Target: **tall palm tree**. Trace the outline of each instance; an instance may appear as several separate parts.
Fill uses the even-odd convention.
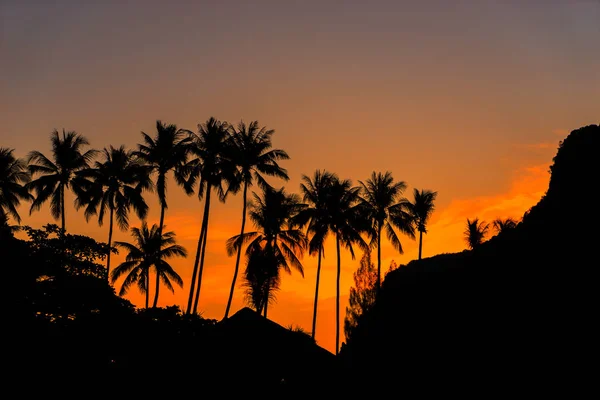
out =
[[[240,235],[244,234],[247,210],[247,189],[252,186],[255,180],[261,186],[267,185],[263,175],[274,176],[288,181],[289,177],[286,170],[278,165],[278,161],[289,159],[288,155],[285,151],[272,148],[272,136],[276,131],[259,126],[258,121],[253,121],[246,125],[242,120],[237,127],[230,127],[232,144],[231,149],[231,160],[235,162],[238,170],[238,178],[243,186],[243,203],[241,229]],[[241,253],[241,246],[237,252],[234,273],[224,317],[228,318],[229,313],[233,298],[239,268]]]
[[[148,211],[148,206],[142,194],[143,190],[153,190],[153,185],[150,175],[151,169],[135,156],[132,150],[126,150],[124,146],[117,148],[110,146],[102,151],[102,160],[95,162],[93,168],[81,170],[78,174],[82,181],[82,185],[78,188],[78,195],[76,201],[76,208],[85,207],[84,215],[87,221],[93,215],[98,215],[98,222],[101,227],[107,210],[109,215],[108,247],[112,245],[113,223],[115,215],[118,227],[123,231],[129,229],[129,213],[132,208],[141,220],[146,218]],[[107,276],[109,276],[111,251],[109,250],[107,257]]]
[[[300,202],[299,196],[295,194],[287,194],[283,188],[275,189],[269,186],[265,186],[262,191],[262,197],[253,192],[253,201],[250,205],[249,215],[257,230],[234,236],[227,241],[226,248],[229,255],[233,255],[238,249],[247,243],[246,252],[249,262],[248,267],[252,269],[256,267],[263,269],[257,273],[261,273],[267,278],[260,287],[264,288],[263,299],[271,298],[273,288],[278,281],[280,269],[290,273],[293,267],[304,277],[304,271],[300,260],[307,245],[306,235],[293,222],[294,216],[306,206]],[[266,318],[268,302],[265,299],[262,311]],[[247,270],[246,276],[250,275]]]
[[[173,257],[187,257],[187,251],[182,246],[177,245],[174,232],[167,232],[161,233],[160,227],[154,224],[150,229],[145,221],[140,228],[132,228],[131,233],[134,239],[134,243],[116,241],[115,245],[128,251],[125,261],[115,268],[111,274],[112,284],[122,276],[126,275],[119,292],[120,297],[125,295],[130,287],[135,284],[145,296],[145,308],[149,307],[149,281],[150,269],[154,268],[158,277],[170,291],[174,292],[172,281],[180,287],[184,286],[183,281],[167,260]]]
[[[316,333],[316,326],[320,277],[322,259],[324,256],[324,244],[329,232],[329,221],[328,198],[332,184],[338,179],[336,174],[322,170],[316,170],[313,175],[312,179],[306,175],[302,175],[302,179],[300,187],[303,196],[303,200],[308,206],[297,215],[296,220],[301,226],[307,225],[307,234],[309,241],[309,254],[313,255],[317,254],[318,261],[317,268],[315,295],[313,309],[313,316],[311,336],[314,340]]]
[[[437,192],[424,189],[420,191],[415,188],[413,192],[413,201],[409,204],[410,212],[414,218],[414,222],[419,233],[419,252],[418,259],[422,260],[422,252],[423,234],[427,232],[427,225],[432,214],[435,209],[435,201],[437,196]]]
[[[335,236],[337,259],[336,298],[336,355],[339,354],[340,320],[340,288],[341,266],[341,248],[342,246],[351,252],[352,259],[355,259],[355,254],[352,246],[357,245],[366,252],[370,246],[366,243],[361,234],[366,232],[369,236],[373,235],[372,228],[363,211],[360,201],[360,186],[352,187],[352,182],[347,179],[341,180],[336,178],[330,188],[330,195],[327,196],[327,203],[326,207],[329,212],[330,218],[328,222],[329,231]]]
[[[494,229],[498,234],[504,231],[512,229],[516,227],[517,226],[517,222],[515,219],[511,218],[506,218],[504,219],[500,218],[496,218],[492,223],[492,225]]]
[[[156,120],[156,134],[154,138],[142,131],[143,143],[138,144],[138,150],[132,153],[141,160],[156,173],[156,189],[161,210],[158,228],[159,236],[162,231],[164,224],[165,211],[168,207],[166,198],[167,188],[167,176],[170,171],[173,171],[177,183],[184,185],[183,179],[180,173],[180,167],[185,164],[190,147],[191,138],[187,131],[180,129],[174,124],[166,124],[159,120]],[[156,282],[156,286],[153,307],[156,307],[159,295],[160,280],[157,275]]]
[[[378,291],[381,286],[381,235],[383,230],[393,246],[400,254],[404,252],[395,228],[402,232],[412,239],[415,238],[413,221],[410,211],[410,202],[401,195],[407,187],[404,181],[394,182],[391,172],[387,171],[383,174],[374,172],[366,182],[359,181],[362,191],[361,207],[372,225],[371,246],[377,246],[377,280],[376,287]]]
[[[484,241],[489,231],[489,224],[484,221],[480,221],[478,217],[471,220],[467,218],[467,222],[466,227],[464,233],[464,237],[466,242],[470,249],[474,249],[480,246]]]
[[[212,190],[215,190],[220,201],[224,202],[229,192],[236,192],[239,188],[239,183],[235,178],[235,165],[228,156],[231,152],[230,148],[232,144],[227,122],[210,117],[206,122],[198,125],[198,132],[192,136],[193,140],[190,148],[192,156],[186,166],[186,189],[189,194],[193,193],[194,184],[198,183],[197,193],[200,200],[204,197],[204,211],[193,270],[186,314],[197,314],[205,257]]]
[[[0,216],[4,216],[7,224],[9,214],[17,223],[21,224],[21,218],[16,208],[21,204],[21,200],[28,201],[32,199],[32,197],[28,190],[26,185],[31,179],[26,162],[22,159],[14,157],[13,149],[0,147]]]
[[[77,186],[76,172],[89,167],[90,163],[96,154],[97,150],[88,150],[83,153],[83,147],[89,145],[88,140],[83,136],[73,131],[66,132],[63,128],[62,135],[55,129],[50,136],[52,148],[52,161],[39,151],[33,151],[28,154],[27,161],[33,179],[37,173],[37,178],[28,183],[28,187],[35,192],[35,198],[31,205],[30,214],[34,211],[40,209],[42,204],[50,199],[50,207],[51,215],[56,219],[61,218],[61,227],[64,233],[66,228],[65,219],[65,191],[72,186]]]

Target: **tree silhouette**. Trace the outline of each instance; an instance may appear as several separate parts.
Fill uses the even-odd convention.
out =
[[[512,229],[516,227],[517,225],[517,221],[512,218],[506,218],[504,219],[500,218],[496,218],[492,223],[493,228],[498,234],[504,231]]]
[[[186,187],[187,194],[192,194],[194,185],[198,183],[197,193],[200,200],[204,197],[204,211],[194,263],[186,314],[196,314],[200,295],[206,248],[212,189],[216,190],[219,200],[225,202],[228,192],[235,192],[240,188],[235,179],[235,165],[228,157],[231,144],[227,122],[217,120],[212,116],[204,123],[198,125],[198,132],[192,136],[193,140],[190,149],[192,156],[191,160],[185,165]]]
[[[419,252],[418,259],[422,260],[422,252],[423,234],[427,234],[427,225],[432,213],[435,209],[435,201],[437,196],[437,192],[424,189],[420,191],[415,188],[413,192],[413,201],[409,203],[410,211],[413,217],[416,227],[419,233]]]
[[[26,185],[31,178],[25,161],[14,156],[12,149],[0,147],[0,221],[5,222],[1,225],[8,225],[8,218],[9,214],[19,225],[21,222],[21,218],[16,208],[21,204],[21,200],[28,201],[32,199]]]
[[[285,180],[289,179],[287,171],[278,165],[277,161],[289,159],[288,153],[279,149],[272,149],[272,136],[276,131],[264,127],[260,127],[258,121],[253,121],[247,125],[242,121],[237,127],[230,126],[232,145],[230,149],[232,153],[230,157],[237,167],[237,176],[243,186],[243,204],[241,230],[240,235],[244,234],[247,210],[247,190],[256,181],[262,187],[268,185],[262,175],[275,176]],[[240,246],[237,251],[235,268],[224,318],[228,318],[237,279],[242,248]]]
[[[329,227],[329,231],[335,236],[337,259],[336,290],[336,356],[339,352],[340,320],[340,288],[341,266],[341,248],[342,246],[349,250],[353,260],[355,257],[353,246],[357,245],[365,251],[370,247],[362,238],[361,233],[366,232],[373,236],[372,229],[369,225],[369,221],[365,216],[361,209],[360,198],[360,187],[353,187],[351,181],[347,179],[341,180],[336,178],[331,186],[330,193],[327,199],[327,208],[330,214]]]
[[[359,268],[353,273],[354,287],[350,288],[349,301],[349,305],[346,309],[346,316],[344,322],[344,331],[347,343],[351,339],[352,333],[358,324],[361,317],[370,310],[375,303],[377,292],[377,270],[371,259],[371,253],[367,250],[361,259]]]
[[[362,187],[361,206],[372,226],[371,237],[371,246],[377,246],[377,290],[381,288],[381,235],[384,230],[390,242],[400,254],[404,252],[399,238],[394,228],[402,232],[412,239],[415,239],[413,219],[410,213],[410,202],[401,195],[406,188],[404,181],[394,182],[391,172],[387,171],[383,174],[372,172],[371,176],[366,182],[358,181]]]
[[[102,226],[105,214],[108,209],[109,218],[108,247],[112,245],[113,224],[116,215],[117,226],[123,231],[129,229],[129,213],[132,208],[141,220],[146,218],[148,211],[148,207],[141,193],[145,190],[153,190],[153,184],[150,177],[151,167],[144,165],[142,161],[134,155],[134,151],[126,150],[124,146],[117,148],[110,146],[101,152],[102,160],[95,162],[93,167],[79,171],[78,175],[82,178],[77,190],[76,208],[85,207],[84,215],[87,222],[91,216],[97,215],[99,225]],[[111,251],[107,255],[107,277],[109,276]]]
[[[485,238],[489,231],[489,224],[484,221],[481,221],[477,218],[471,220],[467,218],[467,222],[466,227],[464,233],[465,240],[470,249],[474,249],[480,246],[484,242]]]
[[[181,246],[176,244],[174,231],[161,233],[160,227],[155,224],[149,229],[145,221],[140,228],[132,228],[131,233],[135,243],[116,241],[115,245],[128,251],[125,261],[115,268],[111,274],[112,284],[122,276],[126,275],[119,292],[120,296],[124,296],[132,285],[137,285],[141,293],[145,295],[145,308],[149,307],[149,273],[151,268],[155,268],[157,276],[170,291],[174,292],[171,280],[181,288],[184,282],[167,260],[173,257],[187,257],[187,251]]]
[[[28,188],[34,192],[35,196],[30,209],[30,214],[34,211],[40,209],[43,203],[50,199],[50,212],[54,219],[61,218],[61,227],[64,232],[66,228],[65,221],[65,190],[78,185],[76,176],[76,172],[89,167],[90,163],[97,152],[96,150],[88,150],[82,153],[83,147],[89,145],[88,140],[83,136],[73,131],[66,132],[63,128],[62,135],[55,129],[50,136],[52,148],[52,161],[39,151],[32,151],[28,154],[27,163],[33,180],[28,184]],[[34,180],[35,175],[40,175]]]
[[[173,171],[177,183],[183,185],[184,183],[180,170],[181,166],[185,164],[190,147],[191,139],[187,131],[180,129],[174,124],[164,124],[161,120],[156,120],[156,134],[154,139],[142,131],[143,143],[138,144],[138,150],[132,153],[144,162],[156,173],[156,189],[161,210],[160,215],[160,219],[158,227],[159,235],[161,234],[164,224],[165,211],[168,207],[166,198],[167,188],[167,174],[171,171]],[[156,284],[155,295],[153,303],[153,307],[157,306],[160,284],[160,280],[157,275]]]
[[[262,304],[265,317],[267,313],[268,300],[271,296],[279,281],[279,274],[282,269],[288,273],[294,268],[304,277],[304,271],[300,260],[307,245],[306,235],[293,222],[293,217],[306,206],[300,202],[299,196],[295,194],[287,194],[283,188],[275,189],[266,185],[262,190],[262,197],[253,192],[253,200],[250,205],[249,215],[257,230],[232,237],[226,243],[227,254],[231,256],[242,246],[247,243],[246,253],[250,270],[245,272],[246,277],[251,276],[253,280],[262,283],[251,288],[262,288],[263,301],[252,304]],[[257,297],[253,293],[252,298]],[[261,271],[255,272],[256,268]]]
[[[300,186],[304,201],[308,206],[299,213],[296,218],[297,223],[302,226],[307,225],[307,236],[309,240],[309,254],[313,255],[317,254],[318,259],[316,279],[315,297],[313,308],[313,316],[311,336],[314,340],[316,333],[316,326],[319,288],[322,257],[324,257],[324,243],[328,235],[329,229],[329,223],[328,196],[330,195],[331,185],[339,178],[335,174],[322,170],[316,170],[313,175],[312,179],[306,175],[302,175],[302,182]]]

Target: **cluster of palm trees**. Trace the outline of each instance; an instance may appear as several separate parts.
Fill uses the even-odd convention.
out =
[[[464,238],[468,247],[472,250],[477,248],[484,242],[490,231],[492,228],[498,234],[516,227],[519,222],[512,218],[497,218],[493,220],[491,225],[485,221],[478,218],[471,219],[467,218],[464,234]]]
[[[258,121],[233,125],[211,117],[194,132],[157,120],[155,135],[142,132],[142,140],[135,150],[110,146],[100,151],[85,148],[90,145],[85,137],[73,131],[51,132],[52,155],[50,159],[38,151],[31,151],[25,160],[15,158],[13,150],[0,148],[0,216],[6,220],[9,216],[20,223],[17,208],[21,201],[31,201],[30,214],[49,200],[52,217],[60,219],[63,233],[66,229],[65,191],[73,190],[76,209],[83,208],[86,221],[95,216],[100,226],[108,214],[108,245],[125,249],[128,253],[124,262],[110,271],[110,253],[107,257],[107,275],[113,283],[124,275],[120,296],[135,284],[146,296],[146,308],[149,304],[150,275],[153,270],[156,277],[153,306],[157,305],[160,283],[173,290],[172,282],[183,287],[183,281],[167,261],[171,257],[188,255],[184,248],[176,244],[174,232],[164,232],[169,174],[190,195],[195,194],[205,203],[190,285],[186,313],[197,314],[205,259],[212,193],[223,203],[230,194],[242,192],[243,202],[240,232],[225,243],[228,254],[235,257],[234,271],[224,318],[228,318],[239,273],[242,252],[247,260],[243,278],[248,303],[266,316],[269,303],[273,300],[281,282],[280,272],[294,269],[303,275],[302,257],[305,251],[318,258],[312,329],[315,338],[320,273],[325,241],[330,236],[334,237],[337,255],[336,304],[336,351],[339,351],[339,303],[342,248],[346,248],[354,259],[356,247],[366,251],[377,248],[377,290],[381,285],[381,242],[384,234],[399,253],[403,253],[400,232],[413,240],[419,231],[419,259],[422,253],[422,242],[437,194],[433,191],[414,189],[412,202],[402,196],[407,187],[405,181],[394,181],[391,172],[373,173],[368,180],[355,184],[328,171],[316,170],[312,177],[302,174],[301,195],[289,193],[268,183],[267,176],[289,181],[288,173],[278,162],[290,158],[285,151],[271,148],[274,130],[259,125]],[[129,229],[129,214],[133,211],[141,221],[141,228],[131,228],[134,243],[112,242],[114,220],[121,231]],[[144,192],[156,192],[160,207],[160,222],[149,228],[145,221],[149,208],[144,197]],[[247,215],[257,229],[246,233]],[[248,193],[255,183],[260,191]]]

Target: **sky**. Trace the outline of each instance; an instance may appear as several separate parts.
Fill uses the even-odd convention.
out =
[[[561,140],[573,129],[600,122],[600,0],[498,1],[220,1],[68,1],[0,0],[0,146],[14,149],[21,158],[34,149],[50,155],[49,134],[54,129],[74,130],[88,138],[93,148],[124,145],[133,149],[141,139],[141,131],[154,135],[156,119],[192,130],[212,116],[231,123],[255,121],[275,131],[272,144],[292,157],[280,164],[287,169],[290,180],[269,182],[298,194],[301,176],[324,168],[358,184],[374,172],[389,171],[409,186],[405,194],[410,199],[414,188],[438,191],[436,206],[423,246],[424,257],[466,249],[463,234],[466,219],[520,218],[547,190],[550,164]],[[240,194],[222,203],[213,203],[199,308],[205,318],[223,318],[236,258],[225,255],[225,240],[239,233],[242,207]],[[186,284],[172,294],[162,289],[159,305],[185,305],[202,214],[202,203],[170,182],[165,223],[191,255],[172,262]],[[305,275],[284,275],[277,303],[269,308],[269,317],[282,325],[311,329],[317,260],[304,256]],[[328,242],[322,271],[316,339],[319,345],[335,352],[335,248]],[[68,205],[67,231],[107,241],[109,224],[99,225]],[[382,245],[383,271],[392,263],[405,264],[417,257],[418,242],[401,236],[405,254],[398,254],[387,241]],[[342,317],[360,258],[342,254]],[[38,228],[50,221],[48,205],[30,215],[27,204],[20,208],[24,224]],[[149,223],[158,222],[159,210],[156,196],[148,193]],[[244,306],[244,290],[236,289],[233,312]],[[134,288],[126,297],[139,306],[143,298]],[[129,232],[114,231],[114,240],[130,241]],[[113,259],[114,265],[124,259],[121,254]],[[141,223],[132,216],[132,227]]]

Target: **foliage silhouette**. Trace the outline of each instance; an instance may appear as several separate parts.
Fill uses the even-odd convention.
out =
[[[381,284],[381,236],[384,231],[392,246],[401,254],[404,252],[395,228],[407,235],[411,239],[415,239],[413,222],[414,218],[411,214],[411,206],[409,201],[402,196],[407,184],[403,181],[394,182],[391,172],[387,171],[383,174],[372,172],[371,176],[366,182],[358,181],[362,187],[361,194],[361,205],[366,217],[372,224],[372,228],[370,232],[371,246],[377,246],[377,279],[376,286],[379,291]]]
[[[226,248],[229,255],[233,255],[241,247],[246,245],[246,253],[248,260],[245,276],[250,295],[251,304],[255,306],[259,314],[262,310],[266,318],[269,301],[273,299],[273,290],[279,286],[281,268],[289,274],[292,267],[304,277],[304,271],[300,259],[308,244],[305,234],[294,224],[293,219],[306,205],[301,203],[298,195],[286,193],[283,188],[275,189],[269,186],[264,186],[261,195],[253,192],[253,200],[250,206],[249,216],[257,230],[232,237],[226,242]]]
[[[435,201],[437,197],[437,192],[428,190],[427,189],[419,190],[415,188],[413,191],[413,201],[409,203],[410,212],[413,216],[417,231],[419,232],[419,251],[418,260],[422,259],[422,254],[423,234],[427,234],[427,225],[432,214],[435,209]]]
[[[113,283],[122,276],[126,275],[119,292],[120,296],[124,296],[132,285],[137,285],[141,293],[145,295],[145,308],[149,307],[149,283],[150,269],[154,268],[157,276],[170,291],[175,292],[171,282],[173,281],[182,288],[183,281],[167,260],[173,257],[187,257],[187,251],[181,246],[176,244],[174,232],[162,232],[156,224],[148,229],[147,223],[143,222],[141,228],[131,228],[131,234],[134,239],[134,243],[115,241],[116,246],[128,251],[125,261],[115,268],[110,275]],[[156,299],[152,308],[156,308]]]
[[[160,237],[164,225],[165,211],[168,207],[166,198],[167,194],[167,174],[173,170],[176,182],[181,185],[186,185],[181,170],[187,159],[190,148],[191,138],[185,130],[177,128],[176,124],[166,124],[159,120],[156,120],[156,134],[154,138],[141,131],[143,143],[138,144],[138,150],[133,153],[133,155],[143,161],[147,167],[152,169],[156,174],[156,189],[161,210],[158,228],[158,234]],[[156,280],[155,293],[153,307],[157,306],[160,284],[160,278],[157,274]]]
[[[65,213],[65,190],[71,187],[77,188],[79,184],[76,173],[81,170],[87,168],[98,151],[92,149],[83,152],[83,148],[89,144],[87,139],[74,131],[66,132],[63,128],[62,135],[55,129],[50,136],[52,148],[52,161],[39,151],[31,151],[28,155],[27,160],[28,166],[32,179],[27,186],[29,190],[35,192],[35,198],[31,204],[30,213],[40,209],[43,203],[50,199],[50,213],[56,219],[61,218],[61,229],[66,230]]]
[[[286,170],[278,165],[278,161],[290,159],[285,151],[272,148],[272,136],[276,131],[259,126],[258,120],[246,124],[242,121],[236,127],[230,126],[231,139],[232,145],[230,149],[231,153],[230,158],[236,164],[237,170],[236,178],[240,181],[243,188],[243,204],[241,230],[240,235],[244,234],[247,210],[247,190],[256,181],[262,188],[268,185],[263,175],[274,176],[287,181],[289,178]],[[237,249],[235,268],[224,318],[228,318],[238,274],[242,247]]]
[[[477,217],[472,220],[467,218],[466,226],[464,233],[464,238],[469,248],[472,249],[478,248],[484,241],[489,231],[490,225],[484,221],[480,221]]]
[[[371,253],[366,251],[360,261],[360,266],[353,274],[354,286],[350,288],[349,301],[349,305],[346,309],[346,316],[344,322],[344,331],[347,343],[351,339],[353,332],[362,316],[368,312],[375,304],[377,292],[377,279],[378,281],[377,269],[371,259]]]
[[[16,208],[21,204],[21,200],[28,201],[33,199],[25,185],[32,180],[25,161],[14,156],[14,150],[2,147],[0,147],[0,218],[6,219],[5,223],[10,215],[19,225],[21,222],[21,218]]]
[[[99,225],[102,225],[107,209],[109,213],[108,247],[112,244],[113,223],[115,216],[119,228],[126,231],[129,227],[129,213],[132,208],[141,220],[145,220],[149,208],[142,194],[144,190],[153,190],[153,184],[150,175],[150,167],[143,164],[141,160],[134,156],[133,151],[126,150],[124,146],[117,148],[111,146],[101,151],[102,161],[95,161],[94,167],[78,171],[80,182],[76,189],[77,197],[75,205],[77,209],[84,207],[84,215],[87,222],[92,216],[97,215]],[[110,251],[107,255],[107,279],[110,274]]]

